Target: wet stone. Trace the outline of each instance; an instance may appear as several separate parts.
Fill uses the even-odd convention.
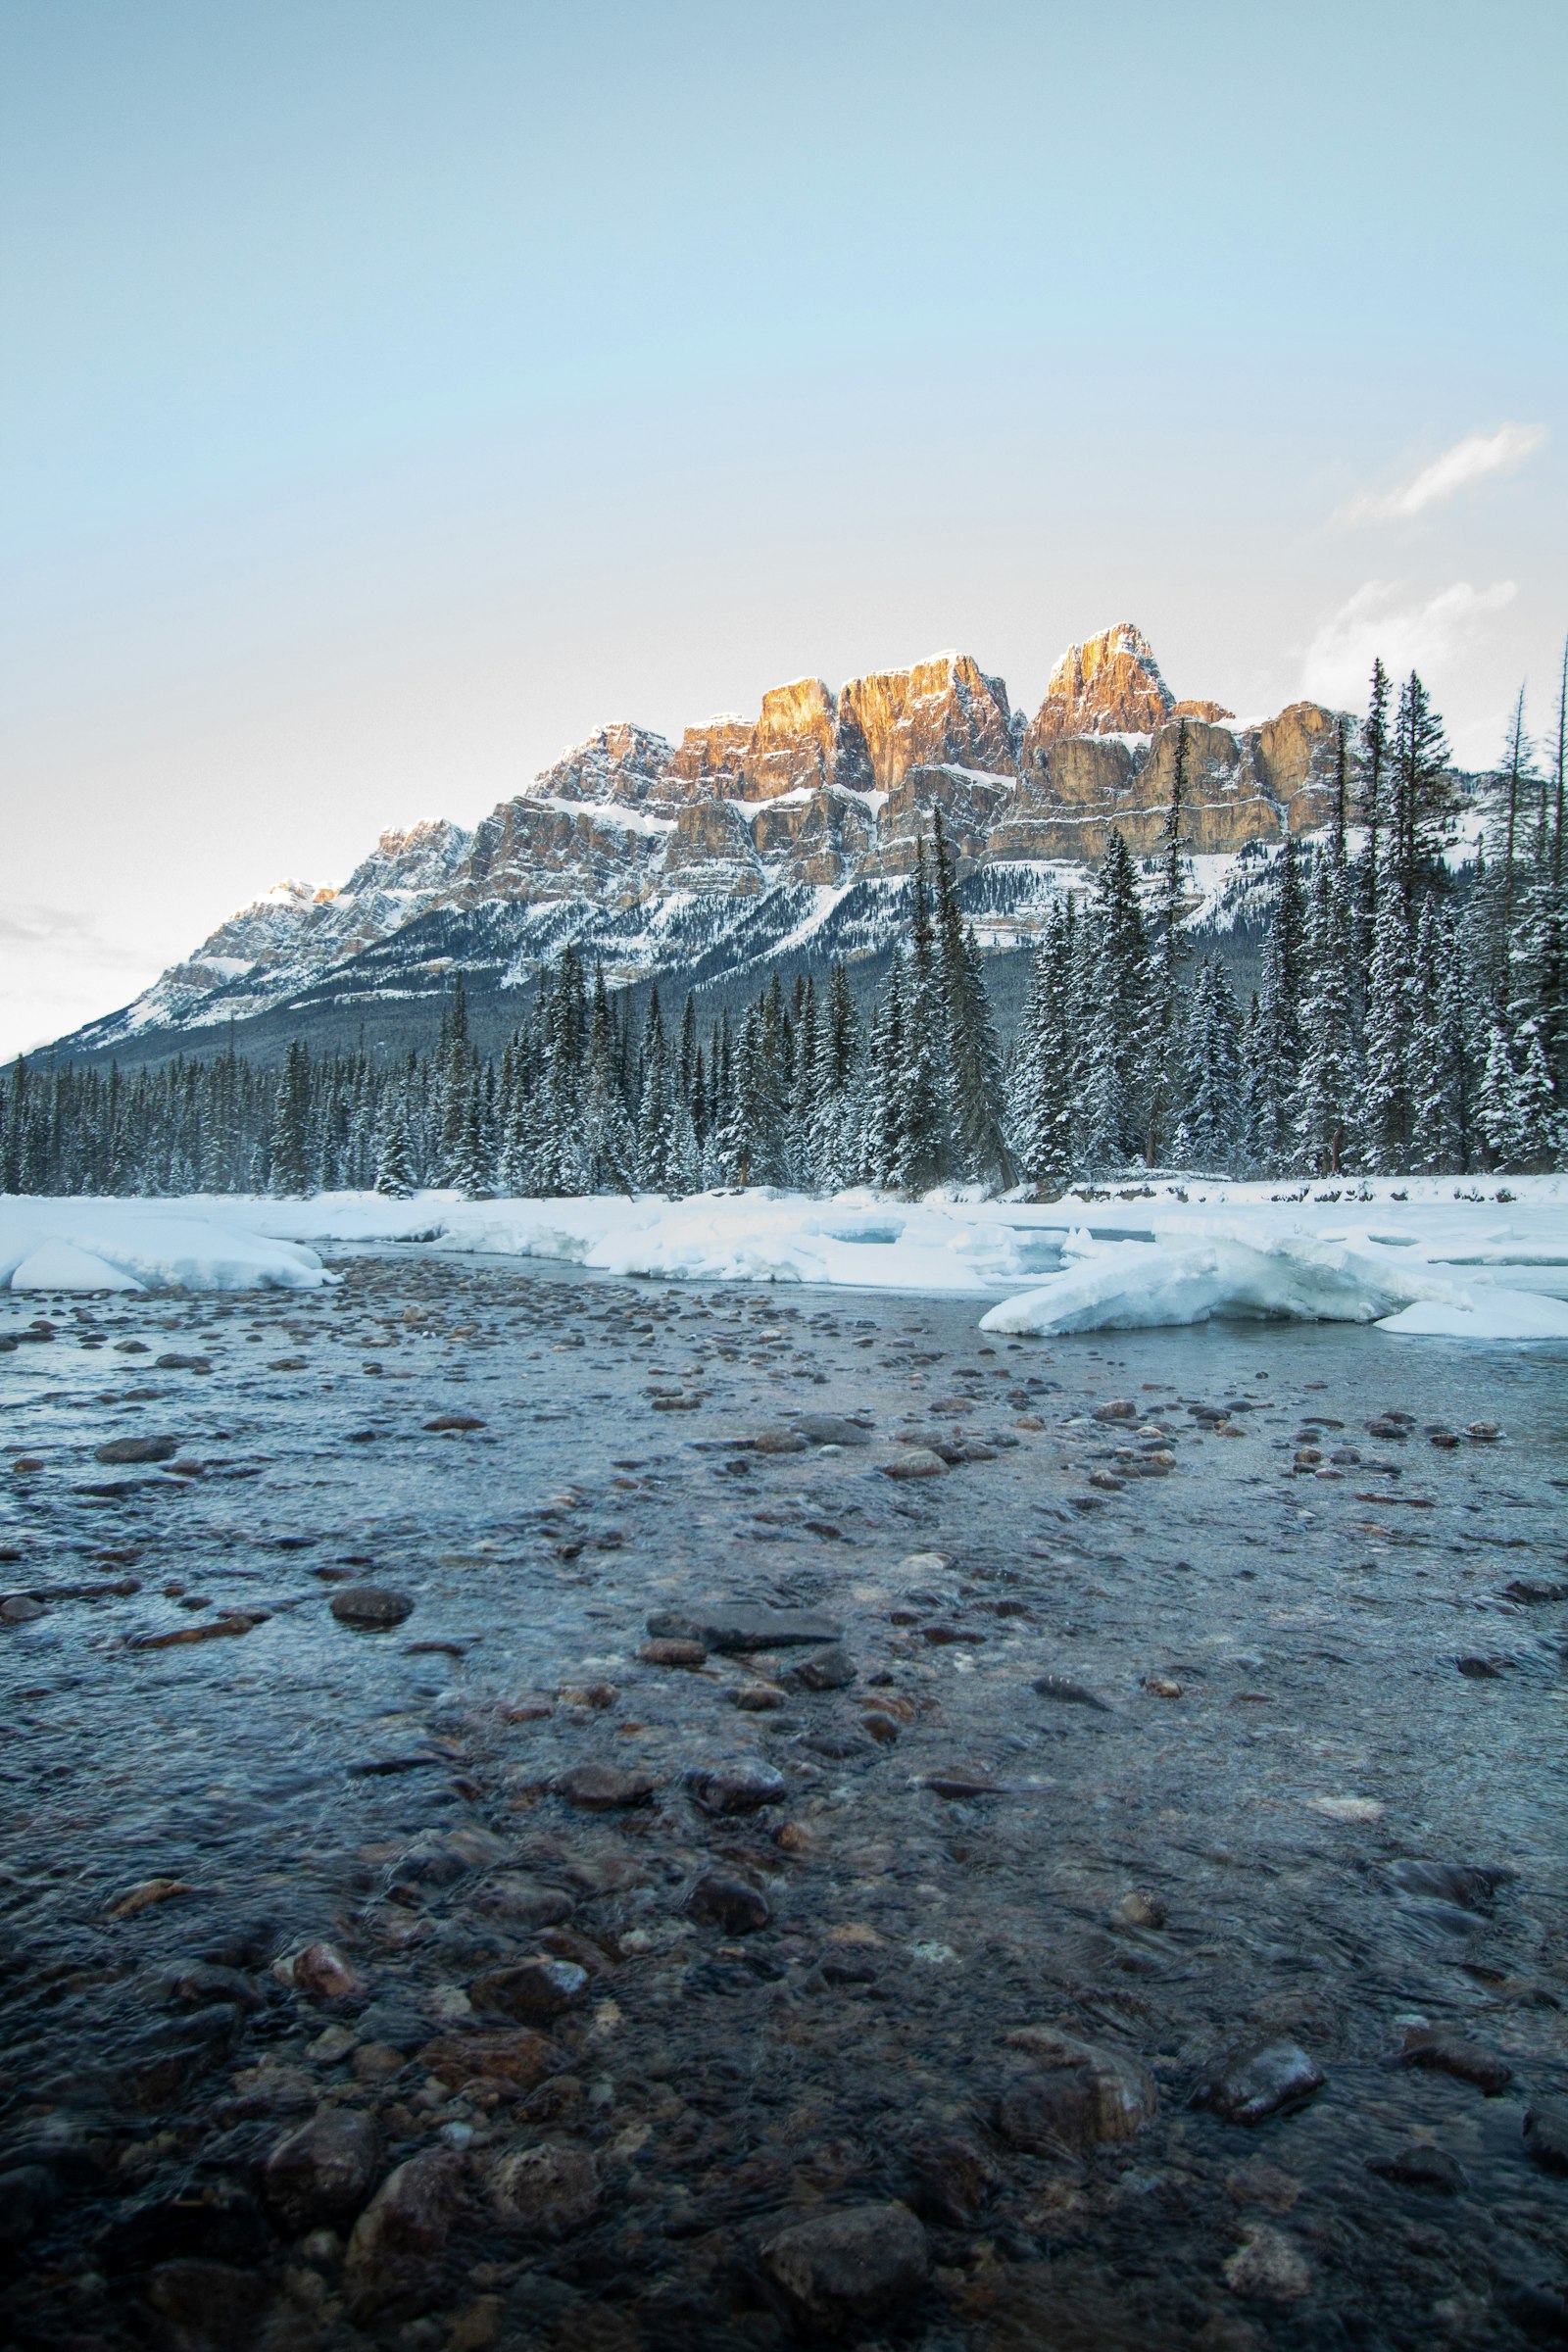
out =
[[[1402,2067],[1441,2072],[1474,2085],[1490,2097],[1499,2095],[1513,2080],[1513,2069],[1498,2053],[1459,2036],[1414,2030],[1408,2033],[1397,2062]]]
[[[1002,2182],[1002,2175],[987,2153],[973,2141],[956,2134],[914,2140],[907,2153],[911,2177],[910,2202],[926,2222],[945,2228],[969,2231],[979,2225],[985,2207]]]
[[[344,2279],[351,2313],[358,2321],[400,2310],[417,2311],[433,2299],[438,2286],[437,2260],[445,2246],[458,2211],[462,2181],[462,2164],[454,2150],[429,2149],[402,2164],[391,2174],[357,2222],[348,2245]]]
[[[577,2005],[589,1989],[589,1972],[574,1962],[538,1957],[494,1971],[475,1980],[468,1992],[475,2009],[492,2011],[534,2025],[548,2023]]]
[[[695,1802],[706,1812],[717,1815],[745,1814],[781,1801],[787,1792],[784,1778],[776,1769],[758,1760],[744,1758],[692,1769],[686,1782]]]
[[[726,1936],[750,1936],[768,1926],[773,1917],[766,1895],[743,1879],[735,1878],[719,1870],[705,1871],[681,1905],[688,1919],[694,1919],[705,1927],[721,1928]]]
[[[1030,1687],[1038,1695],[1061,1704],[1075,1704],[1105,1713],[1113,1712],[1108,1704],[1076,1679],[1056,1673],[1047,1673],[1033,1680]]]
[[[863,1446],[870,1443],[872,1432],[865,1423],[841,1416],[811,1413],[798,1416],[793,1425],[796,1432],[813,1446]]]
[[[1128,2140],[1154,2116],[1158,2102],[1153,2077],[1135,2059],[1047,2028],[1026,2028],[1007,2036],[1008,2047],[1022,2052],[1028,2063],[1013,2067],[1004,2083],[997,2102],[996,2120],[999,2132],[1011,2145],[1036,2155],[1051,2155],[1064,2149],[1083,2156],[1099,2146]]]
[[[657,1784],[654,1776],[646,1771],[590,1763],[576,1766],[558,1776],[553,1786],[557,1794],[577,1809],[593,1812],[609,1812],[646,1805],[652,1801]]]
[[[597,2165],[589,2150],[563,2142],[547,2142],[501,2155],[490,2170],[490,2205],[504,2228],[518,2236],[554,2240],[583,2229],[594,2218],[602,2193]]]
[[[165,2340],[178,2346],[180,2352],[223,2352],[252,2343],[265,2319],[270,2296],[270,2282],[228,2264],[198,2258],[178,2258],[156,2265],[148,2274],[143,2291],[147,2305],[170,2331]]]
[[[1260,2224],[1249,2228],[1242,2246],[1222,2266],[1226,2284],[1236,2295],[1267,2302],[1289,2302],[1302,2299],[1311,2292],[1311,2275],[1303,2252],[1290,2236],[1268,2225]]]
[[[295,2235],[315,2227],[351,2221],[367,2202],[380,2166],[381,2135],[371,2116],[348,2109],[326,2108],[278,2142],[268,2159],[263,2176],[263,2198],[284,2228]]]
[[[781,1679],[789,1688],[814,1692],[828,1692],[849,1687],[857,1678],[857,1670],[847,1650],[835,1644],[806,1656],[788,1668]]]
[[[1528,2152],[1544,2170],[1556,2174],[1568,2174],[1568,2097],[1548,2097],[1533,2101],[1524,2121],[1524,2140]]]
[[[795,2313],[805,2321],[831,2328],[877,2317],[919,2291],[927,2281],[929,2258],[925,2234],[916,2217],[901,2202],[853,2206],[794,2224],[774,2233],[761,2247],[762,2270]]]
[[[171,1436],[118,1439],[101,1444],[94,1448],[94,1458],[102,1463],[122,1465],[158,1463],[173,1459],[178,1453],[178,1441]]]
[[[21,2248],[30,2243],[58,2203],[62,2192],[56,2172],[40,2164],[28,2164],[0,2171],[0,2248]]]
[[[1388,2155],[1368,2159],[1368,2170],[1397,2186],[1427,2190],[1446,2195],[1458,2194],[1469,2185],[1467,2175],[1458,2161],[1445,2151],[1422,2142],[1413,2141]]]
[[[785,1609],[743,1603],[695,1604],[691,1609],[656,1612],[647,1619],[647,1632],[652,1639],[701,1643],[723,1655],[788,1646],[832,1644],[838,1642],[843,1628],[813,1611]]]
[[[330,1603],[331,1615],[341,1623],[368,1629],[396,1627],[412,1614],[415,1604],[411,1596],[384,1587],[368,1585],[346,1585],[333,1593]]]
[[[877,1466],[883,1475],[897,1481],[913,1481],[945,1476],[949,1467],[942,1455],[928,1446],[912,1446],[902,1447],[893,1458]]]
[[[655,1639],[647,1642],[639,1649],[637,1655],[641,1663],[659,1667],[687,1669],[699,1667],[706,1663],[708,1652],[706,1644],[701,1641],[681,1639]]]
[[[1311,2058],[1295,2042],[1278,2040],[1239,2052],[1222,2060],[1201,2091],[1199,2102],[1229,2123],[1249,2128],[1304,2106],[1324,2085],[1327,2078]]]

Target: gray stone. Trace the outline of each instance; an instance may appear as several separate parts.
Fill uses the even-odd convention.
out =
[[[324,2108],[275,2145],[265,2167],[262,2185],[264,2201],[289,2231],[297,2234],[318,2226],[333,2226],[354,2219],[365,2205],[379,2167],[381,2151],[380,2133],[371,2116],[345,2108]]]
[[[1534,2160],[1549,2173],[1568,2174],[1568,2098],[1549,2097],[1535,2100],[1527,2112],[1524,2125],[1525,2143]]]
[[[688,1776],[688,1785],[695,1801],[707,1812],[722,1815],[748,1813],[782,1800],[787,1790],[783,1776],[770,1766],[753,1759],[742,1759],[694,1769]]]
[[[1368,2159],[1367,2169],[1396,2185],[1420,2188],[1446,2194],[1457,2194],[1469,2185],[1467,2175],[1457,2161],[1445,2151],[1421,2142],[1411,2142],[1388,2156]]]
[[[557,2240],[588,2225],[601,2202],[601,2182],[592,2153],[566,2143],[547,2142],[499,2156],[490,2174],[491,2202],[498,2219],[511,2232],[530,2238]]]
[[[797,1416],[793,1425],[796,1431],[812,1445],[821,1446],[863,1446],[870,1443],[871,1433],[866,1425],[858,1421],[829,1414],[809,1413]]]
[[[411,1596],[373,1584],[344,1586],[333,1594],[330,1604],[331,1613],[339,1622],[365,1628],[390,1628],[402,1623],[413,1611],[415,1604]]]
[[[799,2317],[829,2328],[880,2315],[919,2290],[927,2280],[929,2261],[925,2232],[914,2215],[900,2202],[860,2205],[819,2215],[782,2230],[761,2246],[762,2268]]]
[[[390,2310],[417,2310],[432,2297],[437,2283],[435,2267],[449,2235],[458,2206],[462,2177],[462,2163],[453,2149],[428,2149],[396,2168],[356,2223],[347,2251],[344,2280],[351,2317],[360,2322]]]
[[[763,1604],[730,1603],[701,1603],[684,1610],[656,1612],[647,1619],[647,1631],[652,1640],[699,1642],[717,1653],[742,1653],[785,1646],[832,1644],[840,1639],[842,1627],[815,1612],[773,1608]]]
[[[1298,2045],[1284,2039],[1239,2051],[1225,2058],[1212,2073],[1199,2099],[1224,2121],[1249,2128],[1305,2105],[1325,2085],[1326,2076]]]
[[[817,1692],[826,1692],[846,1688],[857,1680],[857,1670],[847,1651],[841,1645],[835,1644],[806,1656],[786,1670],[780,1679],[791,1688]]]
[[[553,1785],[556,1793],[578,1810],[606,1812],[643,1806],[651,1801],[656,1786],[655,1776],[648,1772],[589,1762],[571,1768],[557,1777]]]
[[[493,1971],[475,1981],[468,1989],[475,2008],[492,2010],[531,2025],[549,2022],[579,2003],[591,1983],[587,1971],[575,1962],[536,1958]]]
[[[689,1917],[701,1923],[715,1926],[731,1936],[755,1932],[770,1925],[771,1911],[764,1894],[744,1881],[712,1870],[700,1877],[686,1897],[683,1907]]]
[[[1004,2081],[996,2106],[998,2130],[1010,2144],[1032,2154],[1053,2155],[1066,2149],[1078,2155],[1131,2138],[1157,2112],[1157,2090],[1152,2075],[1135,2059],[1047,2028],[1029,2028],[1007,2036],[1009,2046],[1024,2053],[1028,2063],[1013,2070]]]
[[[94,1459],[107,1464],[137,1464],[158,1463],[173,1458],[178,1451],[178,1440],[169,1436],[152,1437],[128,1437],[104,1443],[94,1448]]]

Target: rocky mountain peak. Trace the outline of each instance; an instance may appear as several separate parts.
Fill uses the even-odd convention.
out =
[[[1069,736],[1115,734],[1152,734],[1172,712],[1174,699],[1164,681],[1151,646],[1136,625],[1124,621],[1081,644],[1071,645],[1053,670],[1043,704],[1028,731],[1029,748],[1038,750]]]

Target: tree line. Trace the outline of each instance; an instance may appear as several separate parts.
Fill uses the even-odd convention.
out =
[[[1024,1018],[1006,1050],[1000,1045],[980,948],[959,907],[954,857],[940,818],[917,852],[906,919],[869,1014],[861,1016],[843,963],[785,989],[776,975],[741,1014],[701,1023],[691,993],[674,1020],[653,988],[641,1015],[568,946],[540,975],[529,1011],[498,1056],[474,1050],[460,977],[433,1049],[391,1062],[290,1045],[280,1068],[263,1068],[234,1052],[137,1073],[18,1065],[0,1081],[0,1190],[11,1193],[165,1195],[453,1187],[471,1198],[658,1192],[766,1184],[828,1193],[860,1183],[911,1195],[951,1181],[1051,1196],[1137,1168],[1267,1177],[1555,1168],[1568,1152],[1568,892],[1563,861],[1568,657],[1553,737],[1538,759],[1520,694],[1472,858],[1454,844],[1455,786],[1443,726],[1416,673],[1396,693],[1377,662],[1364,722],[1340,722],[1330,822],[1305,843],[1288,836],[1276,861],[1258,985],[1244,1008],[1218,956],[1195,956],[1184,822],[1189,803],[1187,725],[1178,726],[1173,796],[1159,855],[1140,865],[1114,829],[1090,891],[1056,901],[1034,952]]]

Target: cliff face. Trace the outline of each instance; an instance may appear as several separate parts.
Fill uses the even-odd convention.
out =
[[[1126,622],[1066,651],[1028,724],[1012,711],[1004,684],[960,653],[853,678],[837,693],[812,676],[767,691],[755,721],[727,714],[686,729],[678,745],[628,721],[602,726],[468,833],[441,822],[387,834],[340,891],[288,883],[234,917],[126,1012],[80,1034],[96,1048],[163,1026],[194,1025],[279,1003],[369,950],[369,988],[394,988],[400,930],[427,917],[407,945],[413,958],[434,924],[470,922],[559,944],[563,925],[587,924],[602,940],[645,938],[647,956],[678,963],[683,940],[738,924],[752,939],[792,938],[813,894],[896,893],[940,811],[962,872],[986,871],[985,902],[1018,908],[1016,927],[1027,933],[1057,887],[1100,859],[1115,827],[1139,858],[1159,848],[1171,800],[1180,725],[1188,732],[1183,836],[1190,854],[1223,857],[1323,824],[1333,812],[1340,721],[1316,705],[1298,702],[1261,725],[1239,727],[1217,702],[1174,699],[1142,633]]]

